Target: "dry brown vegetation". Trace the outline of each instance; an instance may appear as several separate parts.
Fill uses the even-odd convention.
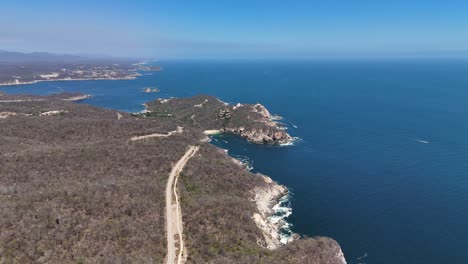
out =
[[[63,101],[61,96],[43,97],[12,96],[2,95],[1,99],[16,98],[32,98],[44,100],[13,103],[0,103],[0,112],[36,113],[62,109],[67,112],[57,116],[12,116],[0,120],[0,263],[162,263],[166,254],[164,203],[164,190],[168,175],[173,165],[184,153],[189,145],[202,144],[199,153],[190,160],[180,176],[178,185],[181,197],[185,239],[188,251],[188,263],[335,263],[335,256],[339,248],[336,242],[327,238],[299,240],[275,251],[268,250],[258,245],[257,241],[262,239],[262,234],[251,218],[257,209],[252,201],[250,191],[256,186],[264,184],[260,176],[251,174],[235,163],[220,149],[206,143],[200,143],[204,137],[202,130],[195,127],[185,127],[183,132],[167,137],[131,142],[130,137],[155,133],[165,134],[176,129],[184,120],[157,116],[137,117],[122,112],[119,120],[114,111]]]
[[[185,239],[188,250],[188,263],[195,263],[331,263],[341,263],[336,255],[339,251],[339,247],[335,240],[323,237],[303,239],[297,240],[279,249],[272,251],[258,245],[258,241],[264,239],[262,234],[251,217],[258,210],[251,201],[250,191],[255,187],[265,185],[264,180],[259,176],[246,171],[227,156],[224,151],[211,145],[205,145],[200,150],[198,155],[190,160],[180,178],[180,188],[182,200],[183,218],[185,225]]]
[[[183,154],[187,145],[197,140],[185,134],[176,134],[171,141],[160,139],[131,143],[126,142],[133,135],[155,132],[165,133],[174,129],[176,125],[152,119],[138,119],[122,113],[125,118],[118,120],[114,111],[104,110],[89,106],[54,100],[37,102],[7,103],[0,104],[0,111],[13,111],[24,112],[49,111],[58,107],[69,112],[62,116],[15,116],[0,121],[0,261],[21,263],[44,262],[54,263],[73,262],[160,262],[165,258],[164,213],[164,186],[172,164]]]
[[[289,140],[290,136],[283,130],[280,123],[271,122],[268,112],[261,114],[259,110],[264,109],[262,105],[253,105],[249,104],[236,106],[227,104],[212,96],[201,95],[188,98],[175,98],[163,100],[156,100],[146,104],[146,108],[152,113],[169,115],[174,119],[197,128],[208,130],[218,130],[242,136],[252,142],[257,143],[280,143],[280,141]]]

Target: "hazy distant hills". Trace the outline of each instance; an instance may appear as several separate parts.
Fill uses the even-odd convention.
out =
[[[100,56],[83,56],[79,55],[59,54],[44,52],[34,52],[30,53],[14,52],[10,51],[0,50],[0,64],[23,64],[50,63],[54,64],[87,63],[123,63],[136,62],[140,59],[120,58]]]
[[[90,57],[74,55],[58,54],[43,52],[23,53],[0,50],[0,86],[5,85],[13,85],[28,84],[40,81],[67,80],[86,80],[133,79],[139,76],[137,69],[146,70],[134,64],[139,61],[136,59],[116,58],[108,57]]]
[[[7,63],[14,63],[37,62],[77,62],[89,60],[89,59],[84,57],[72,55],[63,55],[44,52],[23,53],[19,52],[12,52],[8,51],[0,50],[0,62]]]

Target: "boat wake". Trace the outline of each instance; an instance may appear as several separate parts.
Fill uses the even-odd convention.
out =
[[[355,259],[360,260],[367,257],[367,253],[366,251],[363,255]]]
[[[427,141],[418,139],[413,139],[414,141],[425,144],[429,144],[431,142]]]
[[[367,258],[368,255],[366,251],[362,256],[356,258],[357,261],[359,261],[355,264],[364,264],[366,263],[362,261],[366,258]]]

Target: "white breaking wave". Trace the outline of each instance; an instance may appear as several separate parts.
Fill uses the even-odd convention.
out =
[[[283,119],[283,117],[279,115],[273,115],[269,118],[273,121],[279,121]]]
[[[292,137],[292,139],[288,140],[285,141],[279,144],[279,146],[294,146],[295,143],[301,140],[299,137]]]
[[[292,225],[291,223],[287,222],[287,218],[292,214],[292,210],[290,200],[290,191],[285,196],[281,197],[276,205],[272,208],[274,213],[267,219],[275,224],[279,226],[280,232],[280,242],[283,244],[287,244],[291,240],[293,233],[291,229]]]
[[[239,155],[234,155],[233,157],[241,162],[245,167],[247,171],[252,171],[253,169],[253,161],[249,158],[247,156]]]

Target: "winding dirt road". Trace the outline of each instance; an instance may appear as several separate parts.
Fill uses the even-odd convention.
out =
[[[139,136],[137,136],[131,137],[129,141],[137,141],[151,138],[160,137],[168,137],[173,135],[179,133],[179,134],[183,132],[183,127],[177,127],[177,129],[173,131],[168,132],[167,134],[155,133],[147,135]]]
[[[181,209],[177,192],[177,179],[189,159],[195,155],[199,148],[198,146],[190,146],[189,148],[183,156],[175,165],[170,173],[165,192],[166,206],[166,220],[167,242],[167,251],[166,264],[183,263],[187,256],[184,253],[183,230],[182,216]],[[176,257],[176,248],[179,247],[179,253]],[[173,193],[175,199],[173,200]],[[177,241],[179,245],[176,245]]]

